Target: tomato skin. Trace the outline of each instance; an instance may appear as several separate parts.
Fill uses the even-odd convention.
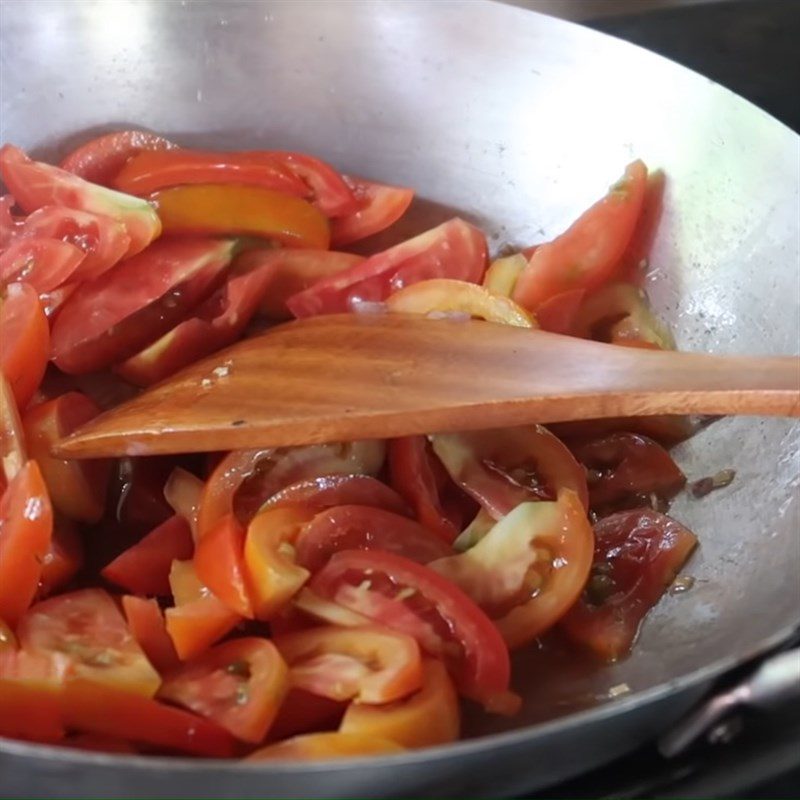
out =
[[[53,514],[45,483],[35,461],[28,461],[17,475],[10,481],[0,500],[0,619],[13,627],[26,611],[35,597],[42,573],[42,563],[50,550],[53,525]]]
[[[335,730],[338,725],[347,706],[345,703],[336,701],[295,688],[290,688],[268,733],[268,739],[274,742],[297,735],[314,731]]]
[[[2,339],[0,350],[0,369],[10,385],[19,408],[24,409],[40,384],[45,372],[50,344],[50,331],[47,319],[35,289],[25,283],[13,283],[8,286],[6,297],[0,300],[0,335]]]
[[[608,436],[573,446],[573,452],[582,463],[596,474],[590,473],[589,489],[592,508],[605,508],[617,503],[632,500],[646,506],[652,493],[665,500],[671,499],[686,483],[686,478],[667,451],[649,437],[631,433],[615,433]]]
[[[393,586],[410,589],[430,603],[446,624],[450,639],[460,645],[462,656],[447,656],[448,666],[462,693],[483,703],[488,710],[499,710],[506,707],[510,677],[510,664],[507,647],[493,623],[459,588],[430,569],[395,554],[377,551],[341,551],[333,556],[325,567],[312,578],[309,587],[319,595],[371,618],[377,623],[414,636],[423,648],[435,655],[446,655],[446,646],[441,637],[418,614],[401,600],[372,591],[357,588],[364,577],[372,584],[379,574],[386,575]]]
[[[573,331],[575,320],[586,293],[586,289],[578,288],[564,291],[549,298],[541,303],[536,310],[536,318],[541,329],[550,332],[570,335]]]
[[[250,272],[231,275],[225,283],[196,309],[190,318],[185,320],[152,344],[117,367],[116,371],[132,383],[142,386],[150,385],[163,379],[183,367],[232,343],[238,339],[256,312],[261,299],[273,280],[272,269],[262,268]]]
[[[42,562],[42,568],[37,595],[39,599],[49,596],[58,589],[69,583],[82,567],[84,559],[84,549],[82,539],[77,529],[69,520],[62,518],[55,518],[50,547]]]
[[[101,570],[101,575],[107,580],[137,595],[151,596],[156,595],[164,596],[170,593],[169,573],[173,560],[184,560],[192,557],[194,546],[189,525],[183,517],[174,515],[148,533],[144,538],[123,552]]]
[[[567,447],[543,426],[530,425],[517,427],[449,434],[437,434],[430,437],[434,451],[455,481],[496,519],[500,519],[521,503],[534,499],[555,499],[560,489],[566,488],[575,492],[588,510],[588,494],[585,473]]]
[[[341,733],[392,741],[410,749],[446,744],[460,738],[460,708],[456,690],[443,664],[435,659],[424,659],[423,664],[423,684],[419,691],[401,700],[382,705],[369,705],[361,703],[351,703],[345,712],[339,727]]]
[[[24,281],[35,289],[39,294],[51,292],[73,276],[85,259],[84,252],[71,243],[49,238],[32,236],[14,241],[4,252],[0,253],[0,285],[15,281]]]
[[[152,197],[165,233],[184,234],[219,235],[241,234],[276,240],[288,247],[313,248],[327,250],[330,244],[329,223],[325,216],[305,200],[279,192],[254,186],[198,184],[174,187],[156,192]]]
[[[6,248],[14,236],[18,228],[17,222],[12,214],[12,210],[15,204],[14,197],[8,194],[0,197],[0,249]]]
[[[604,661],[613,661],[625,655],[633,644],[644,616],[655,605],[696,546],[697,540],[693,533],[676,521],[651,509],[637,509],[613,514],[600,520],[595,526],[595,546],[593,576],[585,593],[561,621],[560,626],[571,640],[586,647]],[[603,597],[592,597],[593,581],[598,576],[604,576]]]
[[[194,565],[199,579],[225,605],[240,616],[252,619],[254,615],[253,605],[247,583],[244,552],[245,530],[232,514],[224,518],[198,542],[194,556]]]
[[[123,223],[109,216],[53,206],[46,206],[33,212],[24,222],[22,229],[22,236],[44,237],[76,245],[84,254],[84,258],[71,276],[73,280],[83,280],[95,277],[108,269],[124,257],[130,249],[130,238]]]
[[[172,328],[195,306],[211,292],[222,278],[234,251],[233,242],[201,239],[160,240],[136,257],[127,259],[93,280],[81,284],[65,302],[56,318],[52,332],[52,360],[65,372],[79,374],[104,368],[141,350]]]
[[[410,516],[409,508],[399,495],[379,480],[367,475],[326,475],[297,482],[282,489],[266,501],[262,509],[286,506],[300,506],[315,511],[322,511],[328,508],[344,505],[360,505],[384,509],[403,516]]]
[[[236,751],[236,742],[229,732],[210,721],[180,709],[162,704],[150,698],[79,679],[68,681],[63,692],[62,705],[65,723],[71,728],[80,731],[125,739],[200,756],[223,758],[232,757]]]
[[[156,600],[142,598],[126,594],[122,599],[122,605],[129,629],[151,664],[162,674],[179,666],[180,661],[167,631],[164,617]]]
[[[419,524],[393,513],[381,509],[358,505],[341,505],[317,514],[300,532],[296,541],[296,562],[313,573],[321,569],[336,551],[358,549],[394,552],[420,563],[426,563],[452,555],[452,549],[441,540]]]
[[[591,568],[594,544],[592,529],[583,506],[575,493],[567,489],[560,491],[557,503],[548,501],[521,504],[500,521],[476,544],[464,553],[432,563],[429,567],[460,587],[493,618],[509,647],[513,649],[529,642],[553,626],[577,600],[586,583]]]
[[[427,440],[424,436],[412,436],[388,440],[388,460],[392,486],[407,501],[414,511],[419,522],[448,544],[452,543],[458,535],[458,528],[445,512],[433,470],[433,460],[437,457],[429,452]]]
[[[591,290],[601,285],[612,277],[631,239],[641,212],[647,184],[647,169],[642,161],[635,161],[628,166],[621,181],[610,189],[609,193],[579,217],[568,230],[550,242],[538,246],[531,256],[527,267],[519,277],[514,289],[513,299],[528,310],[536,311],[543,302],[554,296],[571,289],[581,288]]]
[[[272,151],[273,155],[281,159],[286,168],[307,184],[311,192],[314,204],[322,213],[331,218],[345,216],[358,210],[359,204],[352,190],[341,174],[325,162],[310,155],[294,152]]]
[[[115,178],[128,161],[143,152],[173,149],[178,146],[158,135],[144,131],[128,130],[109,133],[88,141],[67,155],[60,164],[61,168],[91,182],[106,186],[112,186]]]
[[[338,701],[354,699],[360,703],[381,704],[402,698],[419,689],[422,684],[422,670],[419,646],[412,637],[386,628],[372,626],[352,628],[324,626],[280,636],[275,639],[275,644],[290,667],[292,686]]]
[[[23,468],[28,460],[27,451],[24,433],[16,402],[9,384],[1,370],[0,372],[0,497],[9,484]]]
[[[100,410],[89,398],[78,392],[69,392],[55,399],[29,408],[22,420],[31,457],[36,459],[44,476],[54,508],[68,518],[76,521],[93,523],[99,521],[104,512],[106,496],[110,478],[111,462],[106,459],[79,461],[59,459],[51,455],[53,446],[60,440],[99,414]]]
[[[261,744],[278,713],[281,704],[289,688],[288,667],[273,643],[265,639],[249,637],[234,640],[218,645],[166,677],[159,693],[159,697],[181,705],[223,727],[239,740],[253,744]]]
[[[346,177],[345,180],[352,186],[353,192],[359,204],[358,210],[345,216],[341,216],[332,222],[331,239],[333,246],[345,246],[377,233],[389,227],[401,218],[410,206],[414,196],[414,191],[410,189],[380,184],[357,178]]]
[[[323,313],[351,312],[362,301],[383,301],[394,291],[423,280],[444,277],[479,283],[486,267],[487,255],[486,241],[482,232],[460,219],[456,218],[435,228],[368,258],[363,262],[345,271],[319,281],[310,288],[289,298],[286,305],[297,318]]]
[[[130,240],[127,256],[131,256],[141,251],[161,233],[161,226],[158,216],[148,202],[93,184],[59,168],[29,159],[22,150],[11,145],[5,145],[0,150],[0,174],[19,205],[29,214],[45,206],[58,206],[110,216],[123,223]]]
[[[386,755],[403,752],[404,748],[394,742],[367,736],[337,732],[324,732],[307,734],[293,737],[257,750],[246,758],[247,761],[263,761],[267,760],[286,761],[316,761],[372,755]]]

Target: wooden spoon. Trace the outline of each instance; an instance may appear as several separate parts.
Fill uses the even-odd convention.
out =
[[[437,320],[401,315],[351,315],[322,316],[281,325],[193,365],[167,381],[91,421],[58,446],[62,456],[81,457],[160,454],[306,444],[580,419],[673,413],[800,416],[800,359],[796,357],[728,357],[614,346],[532,330],[476,321]]]

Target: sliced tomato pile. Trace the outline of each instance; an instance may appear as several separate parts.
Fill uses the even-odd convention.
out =
[[[339,758],[446,744],[460,736],[461,700],[480,704],[488,713],[514,714],[522,702],[513,690],[510,652],[554,630],[607,661],[627,654],[646,615],[692,552],[695,536],[661,512],[686,481],[664,446],[686,435],[685,422],[666,419],[542,426],[189,456],[67,462],[54,455],[53,445],[101,412],[268,323],[317,314],[349,312],[479,317],[493,323],[546,329],[625,346],[668,348],[675,344],[631,279],[653,232],[657,183],[637,160],[607,194],[557,238],[488,264],[486,236],[458,217],[366,257],[344,249],[395,224],[412,203],[413,190],[347,176],[311,155],[269,150],[232,153],[190,150],[147,131],[119,131],[87,142],[56,166],[33,160],[12,144],[0,150],[0,336],[0,735],[102,751],[270,760]]]

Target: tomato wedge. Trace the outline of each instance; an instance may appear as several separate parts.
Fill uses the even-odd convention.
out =
[[[152,197],[165,233],[217,235],[244,234],[278,241],[288,247],[328,249],[330,242],[329,224],[324,215],[305,200],[279,192],[254,186],[199,184],[176,187],[159,191]]]
[[[192,536],[196,541],[197,515],[203,488],[203,482],[193,474],[177,466],[170,474],[164,486],[164,497],[176,514],[184,518],[191,528]]]
[[[49,238],[29,237],[16,240],[4,252],[0,253],[0,286],[15,281],[23,281],[33,287],[39,294],[51,292],[71,277],[86,258],[84,252],[74,244]]]
[[[69,392],[49,401],[32,407],[25,413],[22,420],[30,455],[37,460],[47,485],[53,505],[57,511],[70,519],[83,522],[98,522],[104,513],[106,496],[110,478],[111,462],[106,459],[77,461],[60,459],[51,455],[53,446],[64,437],[99,414],[100,410],[88,397],[78,392]]]
[[[322,511],[328,508],[345,505],[358,505],[384,509],[403,516],[409,516],[409,509],[400,495],[380,481],[367,475],[327,475],[297,482],[282,489],[264,503],[263,509],[285,506],[301,506],[312,511]]]
[[[438,434],[430,437],[434,451],[455,481],[496,519],[500,519],[521,503],[534,499],[555,499],[560,489],[565,488],[575,491],[585,508],[589,508],[585,473],[567,447],[543,426],[532,425],[482,431],[450,434]]]
[[[335,313],[355,310],[361,302],[383,301],[393,292],[420,281],[443,277],[479,283],[486,267],[487,247],[485,238],[482,232],[460,219],[456,218],[435,228],[368,258],[363,262],[347,270],[319,281],[310,288],[289,298],[286,305],[297,318],[323,313]]]
[[[310,155],[300,153],[272,151],[272,155],[280,158],[287,169],[305,182],[308,186],[315,205],[322,213],[331,218],[355,213],[359,207],[359,202],[351,188],[340,173],[323,161]]]
[[[52,332],[52,359],[65,372],[78,374],[103,368],[136,352],[160,337],[184,318],[187,313],[210,293],[222,278],[233,254],[235,245],[229,241],[198,239],[160,240],[136,257],[127,259],[93,280],[81,284],[64,304],[55,320]]]
[[[8,484],[23,468],[28,460],[24,434],[16,402],[12,393],[11,388],[3,373],[0,370],[0,454],[1,460],[0,467],[0,495],[4,492]]]
[[[591,568],[594,543],[592,529],[583,506],[574,491],[562,490],[556,502],[527,502],[518,506],[493,527],[480,541],[464,553],[437,561],[428,566],[463,589],[495,622],[509,646],[514,648],[531,641],[556,623],[577,600],[586,583]]]
[[[65,723],[72,729],[107,736],[115,737],[195,755],[220,758],[232,757],[236,751],[236,742],[229,732],[212,722],[189,712],[160,703],[150,698],[80,679],[67,681],[61,702]]]
[[[299,533],[295,546],[297,563],[314,573],[323,567],[334,553],[343,550],[363,549],[393,552],[420,563],[426,563],[452,555],[452,549],[420,524],[399,515],[377,508],[360,505],[341,505],[318,514]]]
[[[183,367],[232,343],[238,339],[256,312],[263,296],[274,279],[273,270],[267,266],[247,272],[232,274],[225,283],[193,312],[191,318],[182,322],[144,350],[117,367],[117,372],[136,385],[146,386],[161,380]]]
[[[390,312],[420,314],[431,316],[439,314],[461,313],[496,323],[528,328],[536,326],[535,321],[530,314],[507,297],[493,294],[483,287],[466,281],[449,279],[432,279],[422,281],[394,292],[386,301],[386,307]]]
[[[260,749],[249,755],[246,760],[253,761],[275,760],[280,761],[312,761],[329,760],[362,756],[388,755],[403,752],[404,748],[392,741],[362,735],[337,732],[324,732],[307,734],[293,737]]]
[[[4,195],[0,197],[0,249],[6,248],[14,236],[18,228],[17,222],[12,213],[15,201],[12,195]]]
[[[481,702],[488,710],[506,713],[517,709],[518,701],[509,693],[510,665],[507,647],[496,627],[479,607],[454,584],[429,568],[392,553],[377,551],[343,551],[334,555],[323,569],[311,579],[310,588],[316,593],[390,628],[414,636],[425,651],[444,659],[462,693]]]
[[[194,546],[189,525],[183,517],[174,515],[154,529],[138,542],[123,552],[101,570],[101,574],[105,579],[138,595],[168,595],[170,591],[169,575],[173,560],[184,560],[192,557]]]
[[[9,483],[0,500],[0,619],[14,626],[34,599],[42,573],[42,563],[50,548],[53,524],[52,509],[45,484],[40,471],[35,461],[28,461]]]
[[[114,132],[92,139],[67,155],[60,164],[61,168],[89,181],[105,186],[111,186],[116,176],[129,160],[143,152],[177,148],[175,144],[160,136],[146,131],[128,130]]]
[[[94,684],[108,686],[149,697],[154,694],[160,683],[160,678],[131,634],[122,615],[111,597],[102,589],[84,589],[44,600],[31,607],[20,621],[17,630],[21,647],[29,652],[44,655],[61,654],[69,659],[68,674]]]
[[[131,633],[149,661],[161,674],[178,666],[180,661],[167,631],[163,614],[156,600],[127,595],[122,597],[123,610]]]
[[[664,503],[672,498],[686,483],[685,476],[667,451],[660,445],[648,437],[632,433],[617,433],[572,447],[575,455],[587,468],[591,504],[593,508],[605,508],[616,503],[624,503],[638,505],[650,505],[653,495]]]
[[[493,294],[505,297],[511,297],[518,277],[527,265],[527,258],[520,253],[497,259],[491,263],[486,272],[483,281],[483,287]]]
[[[162,189],[186,184],[230,184],[256,186],[281,192],[303,198],[309,196],[309,189],[305,182],[288,169],[279,155],[263,151],[237,152],[215,152],[180,149],[163,149],[142,152],[128,161],[114,178],[114,185],[118,190],[136,195],[145,196]]]
[[[458,529],[454,519],[445,509],[445,498],[441,495],[434,470],[435,459],[424,436],[412,436],[389,440],[388,449],[389,470],[392,484],[399,494],[407,501],[414,511],[419,522],[448,544],[453,542],[458,535]]]
[[[657,602],[695,548],[697,540],[693,533],[676,521],[651,509],[639,509],[612,514],[595,524],[595,551],[591,577],[584,593],[578,602],[561,621],[561,627],[571,640],[586,647],[606,661],[613,661],[625,655],[633,644],[644,616]]]
[[[77,528],[68,519],[56,517],[54,525],[49,549],[42,562],[42,569],[36,598],[43,599],[70,582],[84,564],[84,552],[83,541]]]
[[[45,372],[50,344],[49,325],[35,289],[25,283],[13,283],[8,286],[5,298],[0,298],[0,335],[2,339],[0,350],[0,369],[10,385],[18,407],[24,409],[40,384]]]
[[[351,702],[344,714],[339,729],[342,734],[358,735],[366,738],[391,741],[410,749],[439,745],[458,740],[460,731],[460,708],[456,690],[444,666],[436,659],[424,659],[423,664],[423,683],[419,691],[403,699],[383,705],[371,705]]]
[[[611,279],[630,241],[641,213],[647,185],[647,169],[641,160],[628,165],[621,180],[610,189],[608,194],[589,209],[565,232],[550,242],[538,246],[515,284],[513,299],[528,310],[536,311],[544,301],[562,292],[577,288],[594,289]]]
[[[586,294],[586,289],[578,288],[564,291],[549,298],[541,303],[536,310],[536,317],[541,329],[546,331],[568,335],[574,334],[575,320],[579,313],[580,308]]]
[[[377,233],[389,227],[403,216],[413,200],[414,192],[410,189],[375,183],[358,178],[344,177],[351,186],[359,206],[357,211],[333,220],[331,230],[331,238],[333,246],[344,246]]]
[[[237,258],[235,269],[247,272],[263,268],[271,269],[273,277],[268,290],[262,298],[260,308],[265,315],[276,320],[291,319],[293,315],[286,306],[286,301],[292,296],[312,286],[315,282],[341,272],[363,262],[364,258],[356,254],[319,250],[278,248],[269,250],[261,249],[244,252]]]
[[[160,697],[182,706],[216,723],[242,741],[257,745],[263,741],[289,688],[287,665],[272,642],[262,638],[246,637],[218,645],[166,677],[159,693]]]
[[[416,641],[408,635],[383,628],[370,626],[354,628],[320,627],[276,637],[275,644],[289,665],[292,686],[338,701],[354,699],[362,703],[385,703],[404,697],[420,688],[422,683],[422,671],[419,647]]]
[[[27,214],[46,206],[58,206],[108,216],[123,223],[130,240],[127,255],[138,253],[161,233],[161,224],[152,206],[146,201],[96,185],[54,166],[32,160],[21,150],[11,145],[5,145],[0,150],[0,174],[18,204]]]
[[[286,738],[313,731],[317,732],[336,729],[347,706],[346,703],[332,700],[295,688],[290,688],[269,731],[268,737],[269,741],[279,741]]]

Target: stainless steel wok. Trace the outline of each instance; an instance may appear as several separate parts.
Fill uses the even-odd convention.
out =
[[[633,46],[564,22],[490,2],[197,2],[173,0],[7,1],[2,4],[2,139],[54,156],[91,133],[131,126],[155,129],[182,143],[220,148],[269,147],[308,150],[355,174],[416,187],[422,199],[398,236],[458,212],[487,229],[494,245],[534,243],[560,231],[638,155],[669,175],[664,219],[653,252],[649,291],[657,309],[673,323],[681,348],[754,354],[797,352],[800,333],[799,137],[758,109],[697,74]],[[0,792],[6,795],[45,796],[502,796],[547,785],[611,759],[656,734],[685,712],[720,672],[782,639],[800,618],[800,557],[797,424],[782,420],[732,419],[714,424],[677,452],[690,478],[734,466],[739,475],[731,487],[701,500],[681,499],[673,513],[696,531],[702,543],[686,572],[697,580],[690,592],[666,596],[648,620],[632,658],[601,670],[570,654],[527,652],[518,658],[514,685],[526,698],[523,714],[512,720],[470,718],[467,742],[399,756],[325,764],[259,765],[98,755],[0,740]],[[631,692],[610,698],[609,689],[623,683]]]

